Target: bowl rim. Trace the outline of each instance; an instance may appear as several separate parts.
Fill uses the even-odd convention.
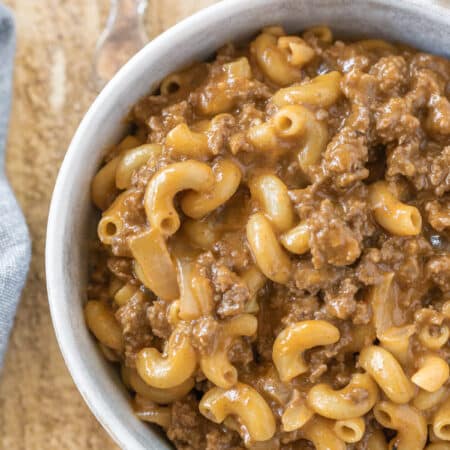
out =
[[[50,204],[47,226],[45,256],[45,266],[48,296],[52,321],[58,344],[66,366],[78,390],[91,411],[107,432],[121,448],[141,448],[141,444],[125,425],[113,415],[107,415],[97,403],[98,397],[95,391],[96,380],[85,376],[82,370],[84,366],[82,355],[74,352],[70,341],[73,337],[74,330],[59,318],[64,315],[65,291],[62,281],[64,279],[62,269],[64,244],[59,231],[72,220],[59,213],[63,204],[68,202],[64,190],[70,183],[70,173],[72,165],[79,157],[78,150],[82,145],[90,123],[99,110],[103,109],[107,98],[123,85],[128,77],[147,59],[151,58],[158,48],[164,47],[177,36],[184,34],[202,23],[208,23],[218,16],[223,17],[256,7],[271,4],[274,0],[223,0],[198,11],[174,25],[149,42],[120,69],[95,99],[83,117],[71,141],[58,173]],[[449,15],[449,5],[421,0],[409,0],[409,2],[396,2],[392,0],[365,0],[367,4],[378,6],[393,6],[398,10],[407,11],[415,15],[426,16],[434,21],[439,15]]]

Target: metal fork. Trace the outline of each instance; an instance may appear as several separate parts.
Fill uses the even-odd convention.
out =
[[[105,27],[97,42],[93,67],[93,82],[96,89],[101,90],[104,86],[122,66],[126,62],[139,50],[147,43],[149,39],[144,26],[144,15],[148,4],[148,0],[110,0],[110,10],[108,19]]]

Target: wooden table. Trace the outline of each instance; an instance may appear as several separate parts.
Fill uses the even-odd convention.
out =
[[[33,243],[33,255],[27,282],[18,312],[0,382],[0,448],[5,450],[98,449],[111,449],[116,447],[89,411],[74,385],[61,357],[50,319],[45,283],[44,260],[45,233],[49,203],[57,172],[74,131],[97,92],[90,86],[93,49],[107,17],[109,0],[2,0],[16,13],[17,45],[13,107],[7,150],[7,171],[28,223]],[[152,38],[184,17],[203,7],[212,4],[215,0],[151,0],[147,15],[149,34]]]

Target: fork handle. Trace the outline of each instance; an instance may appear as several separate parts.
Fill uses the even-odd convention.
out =
[[[94,62],[94,81],[99,90],[108,81],[109,81],[126,61],[145,45],[149,40],[144,27],[144,15],[148,1],[146,0],[111,0],[110,5],[110,13],[105,28],[100,37],[97,43]]]

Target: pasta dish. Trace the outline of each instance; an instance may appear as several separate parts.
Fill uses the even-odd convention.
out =
[[[277,26],[266,28],[246,46],[225,45],[210,62],[197,63],[165,77],[157,91],[140,100],[129,113],[129,134],[108,152],[92,183],[92,200],[101,213],[90,262],[90,275],[85,312],[87,324],[107,359],[115,363],[130,394],[132,407],[139,419],[159,425],[178,449],[211,450],[229,449],[408,450],[441,450],[450,448],[450,252],[450,62],[443,58],[377,39],[346,42],[334,39],[329,27],[317,26],[295,35]]]

